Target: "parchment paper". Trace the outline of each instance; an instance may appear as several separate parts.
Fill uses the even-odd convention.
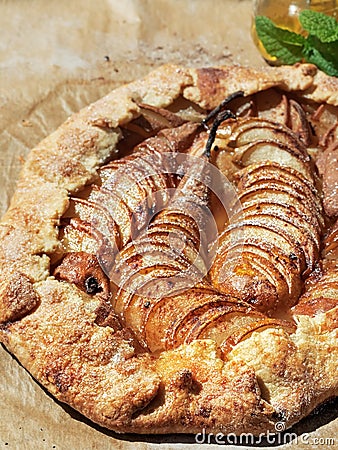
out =
[[[191,66],[201,66],[233,63],[256,66],[265,65],[250,39],[251,0],[66,0],[19,0],[5,1],[0,2],[0,106],[0,216],[6,210],[21,166],[29,149],[51,132],[73,112],[102,96],[118,85],[143,75],[156,66],[169,62]],[[200,448],[192,436],[119,436],[95,425],[70,408],[56,401],[42,389],[6,350],[0,346],[0,446],[10,449],[145,449],[151,448],[172,449]],[[322,439],[320,448],[333,448],[338,446],[337,402],[328,405],[293,429],[298,435],[286,447],[313,448],[314,438]],[[291,439],[271,442],[275,446]],[[330,441],[323,441],[327,438],[335,438],[335,445]],[[221,447],[215,444],[207,447],[212,449]]]

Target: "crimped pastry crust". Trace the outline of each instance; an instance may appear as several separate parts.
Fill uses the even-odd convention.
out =
[[[204,428],[210,432],[236,433],[249,432],[256,434],[274,430],[275,422],[282,421],[290,426],[305,416],[317,405],[338,393],[336,369],[338,359],[337,330],[337,307],[315,309],[313,314],[305,313],[300,306],[292,313],[297,325],[296,331],[290,334],[280,328],[266,328],[253,333],[230,351],[227,360],[223,361],[213,340],[199,340],[156,355],[140,351],[131,333],[114,325],[114,321],[103,324],[100,300],[84,293],[75,286],[55,279],[50,272],[50,257],[58,247],[58,225],[69,204],[69,196],[81,190],[96,178],[97,170],[107,160],[116,155],[122,127],[140,114],[140,103],[166,108],[182,97],[206,110],[214,109],[227,95],[242,89],[246,95],[276,87],[308,100],[338,106],[338,79],[325,76],[312,65],[306,64],[291,67],[265,68],[261,71],[237,66],[214,68],[192,69],[169,65],[161,67],[142,79],[121,87],[72,116],[58,129],[31,151],[24,166],[9,209],[0,223],[0,256],[1,278],[0,303],[0,338],[9,351],[13,353],[30,373],[58,399],[70,405],[95,422],[118,432],[151,433],[198,433]]]

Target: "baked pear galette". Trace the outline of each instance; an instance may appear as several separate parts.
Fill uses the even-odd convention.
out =
[[[49,392],[98,424],[118,432],[148,433],[199,433],[203,429],[215,433],[268,433],[281,421],[289,428],[326,400],[338,394],[338,221],[338,78],[328,77],[310,64],[255,69],[237,66],[210,68],[186,68],[168,65],[159,68],[144,78],[118,88],[71,117],[29,153],[8,210],[0,224],[0,338],[4,345]]]

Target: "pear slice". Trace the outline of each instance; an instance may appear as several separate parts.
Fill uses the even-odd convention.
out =
[[[97,254],[99,250],[100,246],[104,239],[102,234],[97,230],[93,229],[90,223],[84,222],[77,218],[72,218],[74,219],[70,219],[69,223],[64,226],[60,226],[60,238],[64,253],[75,252],[81,251],[93,254]]]
[[[294,322],[275,319],[273,318],[267,318],[260,320],[244,320],[246,321],[241,328],[232,330],[232,334],[221,343],[220,348],[223,354],[223,357],[226,358],[227,354],[239,343],[245,339],[249,338],[252,333],[257,331],[261,331],[267,328],[280,328],[284,329],[288,333],[292,333],[296,331],[296,326]]]
[[[184,343],[188,343],[199,338],[207,327],[213,328],[216,324],[218,318],[222,316],[227,320],[233,313],[237,316],[244,314],[250,314],[252,310],[249,306],[234,298],[214,293],[208,294],[202,291],[198,294],[195,290],[194,295],[199,301],[192,301],[190,309],[184,311],[180,311],[177,319],[170,324],[167,333],[167,343],[176,346]],[[216,329],[213,337],[218,343],[222,342],[222,338],[218,338]]]
[[[209,285],[203,283],[176,295],[164,297],[151,306],[148,310],[145,325],[146,336],[149,347],[152,351],[157,351],[169,348],[177,347],[182,341],[176,336],[178,331],[183,324],[186,317],[195,316],[195,311],[202,306],[207,305],[206,307],[216,301],[221,301],[227,298],[214,291]]]
[[[116,246],[116,250],[121,247],[121,243],[119,229],[106,207],[85,199],[72,197],[70,200],[70,205],[68,213],[72,217],[77,217],[82,221],[91,224],[92,228],[97,230],[111,243],[112,247]],[[63,216],[67,218],[67,215]]]
[[[130,209],[126,203],[122,201],[119,197],[112,192],[108,191],[102,187],[98,187],[94,185],[92,189],[88,199],[99,206],[102,205],[106,208],[118,227],[119,233],[121,240],[121,246],[125,245],[130,239],[131,233],[131,223],[132,213]]]

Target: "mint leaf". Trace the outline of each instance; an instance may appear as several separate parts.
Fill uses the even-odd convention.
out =
[[[266,50],[271,56],[276,57],[279,64],[293,64],[297,62],[304,61],[315,64],[321,70],[329,75],[338,77],[338,24],[335,19],[324,14],[307,10],[303,10],[300,15],[302,27],[310,33],[307,37],[276,26],[270,19],[264,16],[257,16],[255,22],[257,35]]]
[[[338,68],[335,67],[330,61],[326,60],[323,56],[318,50],[314,48],[310,48],[306,53],[306,58],[307,62],[315,64],[318,68],[330,76],[334,76],[338,77]]]
[[[276,57],[283,64],[293,64],[302,60],[303,56],[302,49],[305,43],[305,38],[302,36],[290,31],[278,27],[268,18],[264,16],[257,16],[255,19],[256,32],[266,51],[272,56]]]
[[[310,35],[316,36],[320,41],[324,43],[328,43],[333,42],[338,40],[338,23],[334,17],[328,16],[322,13],[310,10],[302,10],[299,16],[299,20],[304,30],[308,31]]]
[[[338,41],[331,43],[323,43],[315,36],[310,35],[308,38],[303,50],[306,61],[315,64],[320,69],[329,75],[338,77]]]

